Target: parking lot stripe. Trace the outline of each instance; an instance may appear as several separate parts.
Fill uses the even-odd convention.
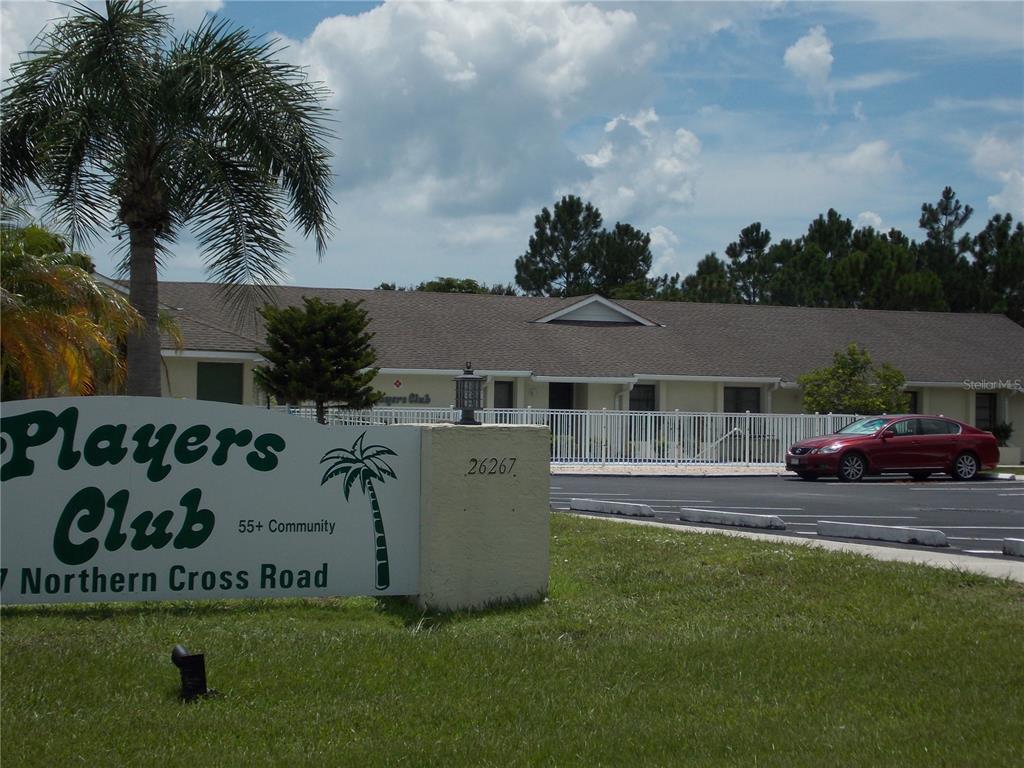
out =
[[[754,510],[787,511],[793,510],[800,511],[805,508],[799,507],[778,507],[756,506],[726,506],[716,505],[718,509],[727,510]]]
[[[1024,526],[992,526],[988,525],[966,526],[952,526],[942,525],[943,529],[976,530],[1011,530],[1024,531]]]
[[[936,490],[949,491],[974,491],[981,490],[995,492],[1009,490],[1004,484],[994,483],[987,483],[983,486],[968,486],[958,485],[954,486],[946,485],[941,486],[924,484],[923,486],[915,486],[910,488],[911,491],[932,491]]]
[[[629,497],[628,501],[634,501],[644,503],[667,504],[681,504],[685,503],[694,504],[707,504],[714,503],[709,499],[678,499]],[[563,496],[570,498],[576,498],[579,494],[551,494],[552,497]],[[601,498],[607,496],[611,496],[614,494],[605,494],[597,493],[592,495],[597,498]],[[627,493],[623,495],[629,496]]]
[[[603,496],[629,496],[629,494],[609,494],[602,491],[604,490],[575,490],[571,493],[553,494],[551,496],[561,496],[576,497],[581,495],[579,494],[591,494]]]
[[[1004,541],[1000,536],[1000,538],[982,537],[946,537],[950,540],[961,541]]]
[[[834,517],[845,518],[874,519],[917,519],[917,516],[897,516],[875,515],[833,515]],[[817,519],[821,518],[821,513],[817,514],[785,514],[780,516],[787,518],[793,517],[798,518],[812,518]]]

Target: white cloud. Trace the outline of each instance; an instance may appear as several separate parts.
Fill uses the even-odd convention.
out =
[[[866,116],[863,109],[863,104],[861,101],[857,101],[854,105],[852,114],[855,120],[862,122],[866,120]]]
[[[970,111],[983,110],[1016,115],[1024,114],[1024,99],[1007,98],[969,99],[961,98],[943,97],[935,100],[933,108],[943,111],[954,111],[963,110]]]
[[[627,219],[639,212],[649,215],[660,209],[678,211],[693,201],[696,181],[700,169],[698,161],[702,145],[695,134],[683,127],[673,131],[661,125],[654,109],[639,112],[636,118],[617,118],[606,125],[605,143],[597,153],[607,160],[599,165],[588,163],[594,172],[591,179],[578,184],[579,193],[596,204],[609,219]]]
[[[614,153],[613,147],[610,143],[606,143],[594,153],[583,154],[579,157],[586,165],[592,168],[600,168],[605,166],[610,162],[613,157]]]
[[[902,163],[899,153],[893,150],[885,140],[877,140],[870,142],[862,143],[848,153],[830,156],[825,159],[825,166],[831,171],[844,174],[867,176],[882,176],[898,171],[902,168]]]
[[[974,146],[971,158],[972,165],[979,174],[1001,185],[1000,191],[987,197],[988,206],[996,212],[1009,212],[1019,219],[1024,217],[1024,137],[1018,134],[1010,136],[987,132]]]
[[[1024,158],[1024,147],[1019,136],[1016,140],[991,133],[987,133],[974,146],[971,159],[973,165],[978,172],[989,176],[993,176],[1020,167]]]
[[[178,32],[192,28],[198,25],[207,13],[216,13],[223,9],[224,4],[223,0],[164,0],[158,4],[163,8],[165,13],[171,16],[174,28]]]
[[[899,83],[912,78],[913,74],[897,70],[886,70],[861,74],[835,80],[830,76],[835,59],[832,52],[832,43],[823,25],[816,25],[784,52],[783,61],[786,68],[805,84],[810,94],[827,106],[829,110],[833,110],[836,93],[870,90]]]
[[[857,215],[855,222],[858,228],[869,227],[880,231],[882,228],[882,218],[878,213],[871,211],[863,211]]]
[[[1019,170],[1011,170],[1000,174],[1000,178],[1003,183],[1003,187],[999,193],[987,197],[987,201],[991,209],[998,212],[1011,212],[1019,220],[1024,219],[1024,174]]]
[[[482,244],[488,244],[499,243],[506,240],[515,234],[516,229],[509,223],[494,217],[481,217],[471,221],[460,220],[445,222],[441,229],[441,235],[444,242],[457,246],[478,246]]]
[[[940,2],[932,4],[913,2],[846,2],[835,8],[846,15],[866,19],[874,24],[868,39],[895,40],[931,40],[948,43],[970,44],[987,53],[999,50],[1020,50],[1024,45],[1024,36],[1020,33],[1024,25],[1024,5],[1018,2]]]
[[[830,89],[837,92],[869,90],[899,83],[913,78],[914,74],[892,70],[888,70],[858,75],[851,77],[832,81],[828,84]]]
[[[804,81],[812,94],[818,96],[826,96],[834,57],[831,52],[832,44],[823,26],[819,25],[810,29],[807,33],[786,50],[783,58],[785,66],[796,76]]]
[[[639,133],[646,137],[651,136],[650,131],[647,126],[658,122],[659,118],[653,108],[649,108],[631,116],[627,116],[622,113],[605,125],[605,132],[610,133],[614,131],[621,122],[629,125],[636,129]]]
[[[649,233],[651,240],[651,248],[653,259],[651,273],[656,275],[661,274],[673,273],[680,270],[677,264],[678,254],[676,249],[680,242],[679,237],[669,227],[658,225],[652,228]]]
[[[331,90],[338,121],[335,168],[341,190],[367,189],[387,180],[418,210],[455,216],[517,211],[524,205],[548,204],[558,183],[571,186],[616,162],[617,146],[612,140],[576,153],[565,145],[564,134],[576,121],[625,108],[622,119],[645,131],[652,116],[634,110],[645,89],[654,89],[647,65],[654,53],[651,35],[642,30],[634,13],[595,5],[436,3],[388,3],[354,16],[341,15],[323,20],[308,39],[291,45],[288,54]]]

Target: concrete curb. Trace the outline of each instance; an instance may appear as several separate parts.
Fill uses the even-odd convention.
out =
[[[779,516],[759,514],[727,512],[695,508],[680,507],[679,519],[690,522],[708,523],[744,527],[782,530],[786,530],[786,525]]]
[[[819,535],[846,538],[853,538],[942,547],[948,547],[948,542],[946,536],[942,531],[930,529],[841,522],[818,520],[817,525]]]
[[[986,476],[995,478],[1001,480],[1012,480],[1016,481],[1018,479],[1018,475],[1011,473],[993,473]]]
[[[625,524],[673,530],[682,534],[713,535],[750,539],[785,546],[805,547],[865,556],[881,561],[911,564],[969,573],[1024,583],[1024,562],[976,557],[950,552],[906,549],[873,545],[865,543],[843,542],[814,539],[802,539],[780,534],[690,526],[655,521],[586,516],[586,519],[612,524]]]
[[[634,517],[655,517],[654,512],[650,506],[645,504],[603,501],[598,500],[573,498],[570,502],[570,510],[598,512],[623,515]]]
[[[1009,556],[1024,557],[1024,539],[1008,538],[1003,540],[1003,554]]]

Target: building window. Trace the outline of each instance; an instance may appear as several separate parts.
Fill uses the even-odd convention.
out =
[[[197,399],[239,404],[243,404],[243,363],[224,363],[198,362],[197,367]]]
[[[724,412],[731,413],[743,413],[748,411],[752,413],[761,413],[760,403],[761,393],[760,387],[735,387],[725,386],[724,391]]]
[[[509,381],[494,381],[494,401],[493,408],[514,408],[513,382]]]
[[[573,384],[568,382],[550,382],[549,387],[548,400],[550,409],[571,409],[574,407],[573,394]]]
[[[915,391],[910,391],[906,393],[909,397],[909,401],[908,412],[916,414],[921,413],[919,405],[919,392]]]
[[[629,405],[629,411],[656,411],[655,394],[655,385],[644,385],[636,384],[630,392]]]
[[[996,403],[997,397],[995,393],[975,393],[975,426],[984,430],[991,431],[996,425]]]

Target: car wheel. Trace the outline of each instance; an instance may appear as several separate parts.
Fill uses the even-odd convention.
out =
[[[798,476],[803,480],[808,481],[812,481],[817,480],[819,476],[817,474],[806,472],[797,472]]]
[[[930,473],[928,472],[912,472],[910,474],[913,480],[917,481],[921,481],[925,480],[929,477]]]
[[[967,481],[975,478],[978,473],[978,461],[974,454],[969,452],[965,452],[958,455],[954,462],[952,474],[953,478],[957,480]]]
[[[841,458],[839,465],[838,476],[841,481],[848,482],[855,482],[860,480],[864,477],[866,470],[866,464],[862,455],[858,453],[848,453]]]

